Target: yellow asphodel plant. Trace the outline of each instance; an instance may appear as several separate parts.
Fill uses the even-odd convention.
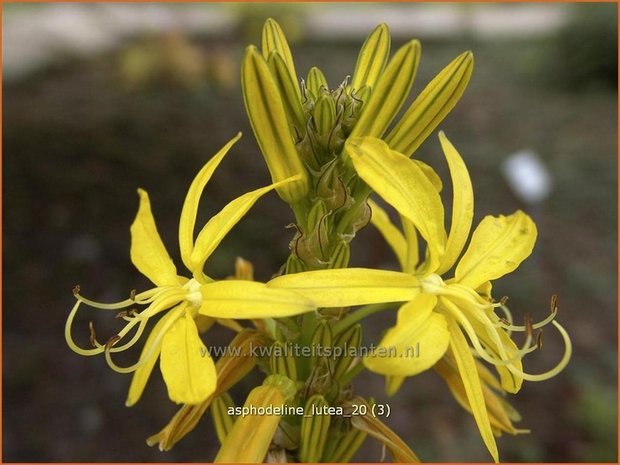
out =
[[[485,217],[474,232],[467,250],[457,263],[469,236],[473,215],[473,191],[470,178],[463,160],[444,134],[440,132],[440,141],[449,166],[453,185],[453,209],[449,236],[445,231],[443,206],[436,188],[424,173],[407,157],[390,149],[384,142],[374,139],[350,141],[349,153],[359,174],[377,193],[400,213],[404,224],[404,236],[386,220],[387,215],[378,214],[375,224],[393,246],[403,269],[419,276],[421,287],[420,295],[400,308],[397,324],[384,335],[379,347],[395,347],[399,357],[367,357],[364,362],[371,371],[397,377],[414,375],[436,364],[449,348],[461,377],[470,407],[484,441],[494,460],[498,462],[498,453],[476,362],[465,336],[469,339],[476,355],[495,366],[500,376],[502,389],[511,393],[518,392],[523,380],[538,381],[552,377],[561,371],[570,360],[571,346],[567,332],[555,321],[556,306],[547,318],[536,324],[527,321],[524,326],[515,325],[495,313],[496,307],[508,311],[502,303],[495,303],[490,296],[492,281],[514,270],[530,255],[536,240],[536,226],[529,216],[519,210],[510,216]],[[532,331],[552,322],[564,339],[566,348],[562,361],[546,373],[534,375],[524,372],[521,361],[524,356],[537,348]],[[418,263],[418,232],[428,244],[426,261]],[[424,347],[425,357],[407,357],[405,353],[418,340]],[[520,350],[509,336],[511,331],[527,332],[525,344]],[[444,281],[440,276],[456,265],[454,276]]]
[[[445,280],[441,277],[455,265],[469,236],[473,215],[473,192],[466,166],[456,150],[441,132],[440,139],[449,166],[454,187],[452,221],[449,235],[445,232],[443,205],[438,191],[440,186],[434,174],[421,168],[415,161],[391,149],[383,140],[368,137],[349,140],[345,148],[359,176],[380,196],[401,214],[404,234],[389,221],[387,214],[373,203],[374,223],[394,249],[404,271],[416,279],[416,296],[399,308],[396,326],[387,331],[375,352],[363,360],[369,370],[391,377],[412,376],[432,367],[450,350],[463,383],[466,396],[484,442],[496,462],[498,454],[474,355],[495,366],[500,376],[502,390],[516,394],[524,380],[539,381],[553,377],[565,367],[571,356],[571,344],[567,333],[554,319],[558,309],[553,305],[551,314],[541,322],[533,324],[528,320],[524,326],[511,324],[509,312],[504,319],[495,313],[497,308],[508,312],[502,302],[494,302],[490,295],[492,281],[516,269],[522,261],[530,255],[536,239],[536,226],[528,216],[520,211],[508,216],[486,216],[475,230],[468,248],[458,263],[453,277]],[[352,269],[309,272],[275,278],[268,285],[315,296],[318,305],[333,306],[360,303],[336,298],[346,294],[345,288],[360,294],[360,300],[370,303],[367,293],[348,284],[346,274],[352,272],[359,278],[377,272],[373,270]],[[563,337],[566,349],[561,361],[546,373],[534,375],[524,372],[521,359],[539,346],[540,338],[533,338],[533,330],[543,327],[551,322]],[[419,264],[418,251],[418,233],[427,243],[426,259]],[[523,348],[518,348],[509,335],[514,331],[527,333]],[[374,286],[390,284],[376,279],[391,279],[376,276]],[[411,355],[411,346],[420,345],[420,352]],[[400,286],[395,278],[391,285]]]
[[[232,201],[210,219],[194,240],[195,221],[201,194],[216,168],[235,142],[241,137],[240,133],[218,152],[200,171],[191,184],[182,209],[179,226],[179,243],[182,260],[191,274],[190,278],[179,276],[157,230],[146,191],[139,189],[140,204],[137,215],[131,227],[131,259],[136,268],[155,284],[155,288],[139,293],[132,292],[131,297],[118,303],[106,304],[92,301],[79,294],[79,287],[74,292],[77,300],[66,322],[65,337],[70,348],[79,354],[87,356],[103,354],[111,368],[120,373],[134,373],[127,400],[127,406],[137,403],[159,356],[161,370],[171,400],[177,403],[198,404],[210,396],[216,388],[217,378],[215,365],[200,337],[195,319],[201,316],[223,319],[235,319],[281,317],[312,311],[316,308],[311,300],[296,293],[267,287],[264,283],[241,280],[227,280],[217,281],[204,274],[203,268],[206,261],[224,237],[262,195],[292,180],[286,180],[247,193]],[[108,310],[120,310],[136,306],[146,306],[141,312],[123,311],[118,316],[126,322],[125,327],[105,344],[98,343],[91,324],[91,348],[86,349],[78,346],[73,339],[71,330],[76,313],[82,303],[97,309]],[[153,328],[136,363],[128,367],[120,367],[112,359],[111,354],[129,349],[139,340],[150,318],[165,313]],[[133,331],[133,335],[127,342],[121,343]]]

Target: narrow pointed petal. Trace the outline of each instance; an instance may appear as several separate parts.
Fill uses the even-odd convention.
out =
[[[440,266],[436,273],[441,275],[450,269],[456,262],[462,251],[468,239],[473,219],[474,205],[473,190],[470,177],[465,164],[461,157],[455,148],[446,137],[444,133],[440,132],[439,137],[450,171],[453,187],[452,220],[445,253],[442,257]]]
[[[419,262],[420,254],[418,243],[418,234],[415,226],[412,221],[402,215],[400,215],[404,235],[407,246],[404,269],[402,270],[406,273],[414,273]]]
[[[497,359],[501,359],[497,342],[492,339],[489,335],[488,330],[481,322],[471,317],[469,321],[481,342],[486,350]],[[520,390],[523,382],[522,378],[516,375],[506,366],[499,365],[495,367],[500,377],[501,384],[501,388],[507,392],[515,394]],[[518,347],[508,334],[502,330],[497,331],[502,348],[506,355],[507,359],[514,359],[510,364],[519,372],[523,372],[523,365],[521,361],[517,356],[518,352]]]
[[[386,393],[390,397],[397,393],[402,385],[406,378],[407,377],[401,376],[388,375],[385,379],[385,383]]]
[[[178,284],[176,269],[159,235],[151,209],[148,193],[142,189],[138,189],[140,203],[137,215],[130,228],[131,238],[131,245],[130,254],[132,262],[138,270],[158,286],[173,286]]]
[[[399,111],[407,97],[413,83],[420,57],[420,43],[416,40],[412,40],[400,48],[388,64],[385,70],[379,78],[375,87],[372,91],[369,99],[362,109],[362,113],[352,132],[350,137],[359,137],[364,136],[381,137]]]
[[[402,306],[399,310],[396,325],[388,330],[373,353],[364,358],[364,364],[370,371],[389,376],[412,376],[430,368],[442,357],[448,348],[449,338],[445,317],[433,311],[437,303],[437,297],[429,294],[419,294],[416,298]]]
[[[453,108],[461,97],[470,79],[473,69],[473,54],[468,51],[460,55],[447,66],[431,81],[414,101],[402,118],[386,138],[386,142],[394,149],[410,157]]]
[[[176,309],[168,311],[157,323],[153,328],[146,341],[140,356],[140,360],[145,362],[134,372],[126,401],[126,406],[129,407],[135,405],[141,397],[151,373],[159,357],[162,343],[162,335],[179,316],[180,312],[185,310],[178,306]]]
[[[491,426],[496,437],[502,432],[506,432],[510,434],[517,434],[517,430],[514,427],[508,413],[507,402],[491,389],[489,384],[486,381],[486,376],[491,376],[492,381],[501,389],[498,382],[495,378],[480,362],[476,361],[476,365],[480,379],[485,402],[487,409]],[[468,412],[472,413],[463,382],[460,376],[453,356],[442,358],[434,367],[435,371],[444,379],[457,403]]]
[[[256,365],[257,359],[253,353],[254,349],[268,345],[270,342],[266,336],[256,331],[246,329],[239,333],[229,344],[230,350],[226,351],[216,362],[217,380],[217,387],[215,392],[201,403],[196,405],[183,405],[164,428],[147,439],[147,444],[151,446],[158,444],[160,451],[168,451],[185,436],[195,428],[210,405],[214,397],[227,391],[247,375]]]
[[[465,338],[457,324],[452,318],[448,318],[448,329],[450,333],[450,346],[455,359],[458,370],[460,374],[471,410],[478,427],[483,440],[491,455],[495,462],[499,462],[497,446],[493,435],[482,389],[475,362],[469,346]]]
[[[202,269],[205,263],[208,258],[228,233],[248,211],[261,196],[280,186],[299,178],[294,177],[289,179],[249,192],[235,199],[229,203],[217,214],[211,218],[197,236],[193,250],[189,259],[189,268],[197,278],[202,276]]]
[[[271,280],[267,283],[268,287],[292,290],[312,300],[319,307],[337,307],[389,302],[409,301],[419,293],[419,282],[414,276],[404,273],[389,271],[359,268],[340,269],[312,271],[280,276]]]
[[[185,315],[177,320],[164,337],[162,342],[160,366],[164,380],[168,389],[169,398],[174,402],[188,404],[198,404],[205,400],[215,391],[217,380],[217,375],[214,362],[200,339],[196,325],[190,313],[186,311]]]
[[[441,199],[436,189],[418,166],[411,160],[398,152],[391,150],[387,144],[379,139],[367,137],[363,138],[349,139],[345,147],[359,176],[379,195],[402,215],[411,220],[427,243],[430,251],[430,260],[428,266],[431,273],[439,267],[439,260],[444,251],[446,236],[443,224],[444,213]]]
[[[312,67],[309,71],[306,80],[306,89],[310,91],[314,99],[318,98],[321,94],[321,90],[322,88],[326,90],[330,88],[329,87],[326,78],[323,72],[317,67]]]
[[[442,191],[443,185],[442,180],[433,168],[429,165],[417,159],[412,161],[420,168],[439,193]]]
[[[315,310],[317,306],[309,296],[304,296],[291,290],[269,287],[264,283],[249,281],[230,280],[214,282],[206,284],[201,287],[203,302],[199,312],[204,315],[221,318],[248,319],[282,317],[300,314]]]
[[[179,243],[182,260],[189,270],[191,263],[190,258],[194,245],[194,232],[196,217],[200,200],[203,190],[218,166],[230,149],[241,137],[241,133],[239,133],[225,145],[206,163],[193,180],[185,199],[180,217],[179,228]]]
[[[402,269],[404,269],[406,261],[407,245],[404,237],[395,225],[391,221],[386,211],[373,201],[369,199],[368,203],[372,211],[371,222],[377,229],[395,253]]]
[[[373,89],[384,69],[389,55],[391,40],[389,30],[386,24],[379,24],[367,38],[361,48],[351,82],[351,87],[355,92],[365,86]]]
[[[529,216],[519,210],[512,215],[495,217],[489,216],[484,218],[474,232],[469,247],[460,261],[456,269],[455,276],[456,281],[471,288],[476,289],[487,281],[494,280],[516,269],[532,252],[537,236],[536,225]]]

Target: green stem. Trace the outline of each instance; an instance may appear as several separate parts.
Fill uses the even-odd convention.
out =
[[[352,325],[369,316],[375,313],[392,308],[394,304],[392,303],[381,303],[379,304],[373,304],[364,306],[357,310],[347,315],[346,317],[334,324],[332,328],[334,335],[340,334],[342,332]]]

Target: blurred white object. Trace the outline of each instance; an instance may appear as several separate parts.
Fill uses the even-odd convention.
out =
[[[515,195],[528,204],[534,204],[543,200],[550,194],[552,187],[552,181],[549,171],[543,163],[539,156],[532,151],[524,150],[515,153],[509,156],[502,165],[502,172]]]

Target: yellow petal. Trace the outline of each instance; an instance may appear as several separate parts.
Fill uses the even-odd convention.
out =
[[[402,215],[400,215],[404,235],[407,246],[407,251],[403,271],[407,273],[414,273],[419,262],[420,255],[418,243],[418,234],[415,225],[407,218]]]
[[[389,271],[359,268],[323,270],[305,272],[281,276],[273,279],[267,283],[268,287],[292,290],[312,300],[319,307],[337,307],[389,302],[409,301],[419,293],[419,282],[414,276],[404,273]]]
[[[469,287],[476,289],[487,281],[496,279],[516,269],[522,261],[530,255],[534,246],[537,234],[536,226],[529,216],[520,210],[509,216],[500,215],[499,217],[488,216],[484,218],[474,232],[470,245],[456,268],[455,277],[456,281]]]
[[[487,409],[491,426],[496,437],[503,432],[511,434],[517,434],[518,432],[513,425],[510,416],[512,413],[510,405],[493,390],[487,382],[488,376],[496,389],[501,389],[497,380],[480,362],[476,361],[476,365],[480,379],[485,402]],[[434,367],[435,370],[445,381],[458,404],[471,414],[472,411],[465,391],[465,387],[456,367],[456,363],[452,355],[442,358]]]
[[[217,379],[217,375],[214,363],[199,336],[197,327],[190,313],[186,311],[185,315],[178,319],[165,335],[162,342],[160,366],[164,380],[167,386],[169,398],[174,402],[188,404],[197,404],[203,401],[215,391]]]
[[[369,99],[362,109],[362,113],[349,137],[371,136],[376,137],[381,137],[402,106],[408,95],[413,83],[420,57],[420,43],[416,40],[412,40],[400,48],[388,64],[385,70],[380,76],[375,87],[372,91]]]
[[[434,169],[429,165],[417,159],[412,161],[421,169],[428,178],[430,182],[431,182],[438,192],[442,192],[443,184],[441,179]]]
[[[480,381],[476,367],[476,364],[467,341],[453,318],[448,317],[448,329],[450,333],[450,344],[466,393],[471,410],[478,427],[483,440],[495,462],[499,462],[497,446],[493,435]]]
[[[249,192],[237,198],[226,205],[220,212],[210,219],[198,235],[193,250],[189,259],[189,263],[188,267],[193,273],[197,280],[201,278],[204,263],[228,233],[248,211],[260,197],[268,192],[297,178],[295,177]]]
[[[162,332],[165,332],[184,310],[184,308],[178,307],[174,310],[168,311],[157,323],[153,328],[146,341],[140,356],[140,360],[145,362],[134,372],[130,386],[126,403],[127,407],[133,406],[140,398],[143,392],[147,382],[160,354],[162,339]]]
[[[137,215],[130,228],[131,236],[131,245],[130,254],[132,262],[138,270],[158,286],[173,286],[178,284],[176,269],[159,235],[151,209],[149,197],[146,191],[138,189],[140,203]]]
[[[235,280],[229,280],[210,283],[201,286],[203,301],[200,310],[201,314],[213,317],[239,319],[246,319],[282,317],[300,314],[317,309],[316,305],[311,298],[289,290],[273,288],[259,282]]]
[[[483,346],[491,355],[498,359],[501,359],[497,342],[490,338],[487,329],[481,322],[474,318],[469,318],[469,321],[477,335]],[[495,367],[500,377],[501,386],[505,391],[513,394],[519,391],[523,383],[523,379],[517,376],[505,366],[499,365]],[[506,355],[507,359],[513,359],[511,365],[519,372],[523,372],[523,366],[521,360],[517,357],[518,351],[518,347],[508,334],[502,330],[497,331],[503,349]]]
[[[437,296],[426,294],[419,294],[416,298],[402,306],[399,310],[396,325],[388,330],[374,352],[364,358],[364,364],[370,370],[379,374],[395,376],[411,376],[429,369],[444,355],[449,343],[449,336],[444,316],[433,311],[437,302]]]
[[[441,260],[441,264],[436,274],[441,275],[450,269],[458,259],[469,236],[473,218],[474,206],[473,190],[470,177],[465,164],[458,152],[446,137],[444,133],[440,131],[439,136],[442,148],[449,166],[453,187],[452,220],[445,252]]]
[[[386,142],[394,149],[410,157],[437,126],[447,115],[457,103],[467,86],[473,70],[473,54],[468,51],[460,55],[441,71],[424,89],[411,105],[402,118],[386,138]]]
[[[359,91],[362,87],[367,86],[372,89],[375,85],[385,67],[389,55],[391,38],[386,24],[379,24],[367,38],[361,48],[351,82],[351,88],[355,91]]]
[[[179,243],[182,260],[188,269],[191,269],[190,257],[194,246],[194,231],[197,212],[201,195],[206,185],[212,176],[215,170],[233,145],[241,138],[241,133],[239,133],[231,140],[206,163],[193,180],[185,199],[180,217],[179,228]]]
[[[388,375],[385,379],[385,384],[386,392],[388,396],[393,396],[399,390],[406,378],[402,376],[392,376]]]
[[[430,251],[429,272],[436,270],[439,265],[439,259],[444,250],[446,238],[443,222],[444,215],[443,206],[438,192],[417,164],[403,155],[390,149],[388,145],[380,139],[367,137],[348,140],[344,148],[350,157],[359,176],[379,195],[402,215],[411,220],[427,243]]]
[[[407,248],[404,236],[402,234],[391,221],[386,211],[373,201],[369,199],[368,203],[372,211],[371,222],[378,230],[395,253],[402,269],[405,268]]]

